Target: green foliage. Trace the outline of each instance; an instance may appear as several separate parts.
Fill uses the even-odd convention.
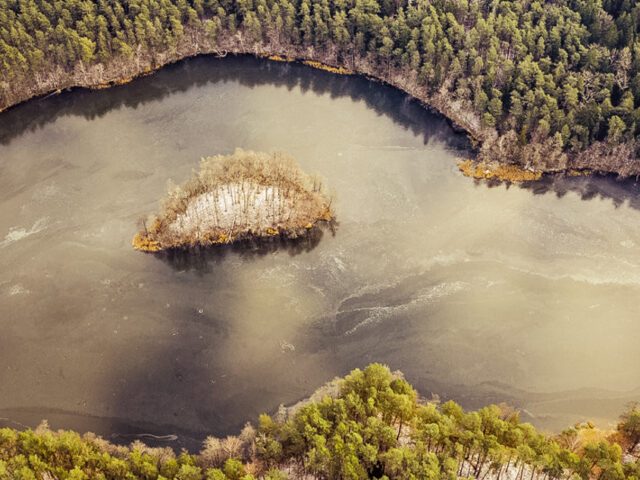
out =
[[[265,416],[261,417],[258,437],[263,445],[276,442],[282,446],[278,451],[280,464],[296,463],[303,470],[319,478],[456,479],[462,477],[482,478],[490,472],[498,475],[510,466],[522,478],[526,469],[529,478],[598,478],[623,479],[638,467],[633,464],[622,465],[619,445],[606,443],[585,446],[578,456],[560,443],[564,441],[562,435],[557,441],[537,433],[530,424],[520,423],[518,413],[492,405],[475,412],[466,413],[456,402],[448,401],[439,408],[434,404],[418,405],[416,393],[404,379],[392,375],[386,367],[374,363],[363,371],[355,370],[342,381],[338,398],[325,397],[322,401],[304,406],[292,417],[280,424]],[[630,430],[636,416],[629,415],[626,424]]]
[[[614,115],[609,119],[608,128],[608,132],[607,137],[609,141],[616,143],[619,141],[623,134],[626,129],[626,126],[622,119],[616,115]]]
[[[628,444],[628,451],[632,453],[640,443],[640,408],[638,408],[637,404],[633,404],[630,409],[621,416],[622,421],[619,426],[619,430],[627,442]]]
[[[0,479],[39,479],[56,478],[61,480],[110,479],[177,480],[256,480],[248,471],[257,473],[257,477],[272,480],[287,480],[287,470],[294,478],[311,476],[318,479],[395,479],[456,480],[460,478],[516,478],[534,480],[570,479],[640,480],[640,461],[623,461],[621,445],[607,441],[579,444],[579,430],[569,429],[554,438],[537,433],[530,424],[520,422],[517,412],[504,405],[492,405],[473,412],[466,412],[455,402],[421,404],[417,400],[417,393],[404,378],[378,363],[361,370],[354,370],[341,381],[338,395],[306,404],[288,418],[277,421],[266,415],[260,416],[257,433],[239,438],[229,437],[223,441],[228,446],[242,442],[243,458],[227,458],[222,468],[206,468],[207,455],[193,456],[183,451],[178,457],[166,449],[151,449],[138,442],[129,447],[116,447],[92,435],[81,437],[75,432],[52,432],[45,428],[20,432],[0,428]],[[634,405],[623,415],[617,434],[628,451],[633,452],[640,442],[640,410]]]
[[[200,468],[192,465],[183,464],[174,478],[177,480],[198,480],[202,479],[202,473]],[[153,477],[147,477],[150,478],[155,478]],[[230,479],[233,480],[238,480],[236,479]]]
[[[50,74],[58,79],[61,71],[71,75],[82,64],[85,68],[100,63],[114,69],[120,68],[122,60],[152,66],[191,52],[195,44],[238,41],[247,52],[257,45],[274,52],[310,45],[340,62],[361,56],[384,79],[399,75],[432,94],[446,94],[445,98],[462,102],[461,107],[476,114],[478,128],[505,135],[513,131],[520,134],[519,147],[551,137],[569,153],[578,153],[606,138],[610,144],[628,143],[637,156],[640,149],[635,137],[640,134],[640,19],[640,3],[631,1],[575,0],[516,2],[505,0],[471,2],[456,0],[420,1],[412,2],[384,0],[262,0],[258,1],[198,0],[73,0],[51,2],[44,0],[0,0],[0,108],[25,97],[25,91],[38,94],[38,81]]]
[[[224,468],[224,472],[226,477],[230,480],[240,480],[245,475],[243,463],[237,459],[228,459],[225,463]]]

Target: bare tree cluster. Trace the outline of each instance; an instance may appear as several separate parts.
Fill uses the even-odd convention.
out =
[[[179,186],[170,187],[169,195],[161,204],[161,212],[151,223],[149,228],[145,222],[133,243],[138,249],[151,244],[157,249],[198,244],[225,243],[247,235],[272,235],[283,234],[295,236],[310,228],[319,220],[329,219],[328,203],[323,187],[323,182],[316,176],[309,176],[301,170],[294,159],[281,153],[269,154],[238,149],[231,155],[202,158],[199,172],[194,172],[193,178]]]
[[[203,444],[203,448],[200,452],[198,458],[198,463],[204,468],[222,468],[228,459],[239,458],[246,463],[253,461],[256,457],[256,429],[248,422],[238,436],[228,436],[222,439],[211,436],[207,437]]]

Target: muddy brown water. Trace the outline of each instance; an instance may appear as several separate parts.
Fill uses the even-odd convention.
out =
[[[504,400],[523,410],[522,418],[544,429],[557,430],[573,422],[590,419],[603,426],[613,423],[626,401],[640,398],[640,329],[637,300],[640,296],[640,214],[637,184],[605,178],[548,179],[527,188],[473,182],[456,171],[455,158],[469,151],[465,136],[454,133],[443,118],[429,113],[398,91],[361,78],[338,76],[306,67],[244,58],[187,60],[121,87],[93,92],[79,90],[25,104],[0,114],[0,423],[33,426],[46,417],[53,427],[93,430],[121,442],[142,434],[171,435],[153,441],[195,449],[204,435],[236,433],[244,423],[308,395],[329,379],[376,361],[402,371],[425,398],[434,393],[473,409]],[[202,156],[231,153],[236,147],[267,151],[280,150],[294,156],[305,171],[322,174],[333,193],[338,229],[302,244],[248,251],[241,248],[159,258],[134,251],[130,244],[139,216],[155,211],[169,180],[178,183],[188,178]]]

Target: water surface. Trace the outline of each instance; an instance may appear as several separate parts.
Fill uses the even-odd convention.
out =
[[[523,409],[523,418],[550,430],[589,418],[604,425],[613,422],[627,400],[640,397],[640,325],[637,321],[637,300],[640,295],[640,215],[637,184],[604,178],[551,179],[527,188],[479,185],[459,174],[454,159],[467,151],[466,137],[454,134],[443,118],[429,113],[398,91],[360,78],[337,76],[305,67],[244,58],[201,58],[183,62],[122,87],[96,92],[76,91],[22,105],[0,115],[0,417],[9,425],[34,425],[46,417],[53,426],[125,435],[144,433],[179,435],[172,444],[194,446],[206,434],[236,433],[244,422],[303,398],[327,380],[377,360],[402,371],[423,396],[457,400],[468,409],[504,400]],[[267,151],[280,150],[295,157],[306,172],[321,174],[334,194],[333,206],[340,224],[336,232],[296,248],[249,253],[235,249],[192,257],[159,258],[134,251],[130,244],[139,217],[155,211],[169,180],[178,183],[188,178],[202,156],[231,153],[236,147]]]

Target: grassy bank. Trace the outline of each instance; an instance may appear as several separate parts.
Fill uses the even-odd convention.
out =
[[[541,178],[543,172],[537,171],[528,171],[516,165],[504,165],[497,162],[479,162],[468,159],[463,160],[458,160],[458,166],[461,172],[466,176],[478,179],[495,179],[501,181],[512,182],[516,183],[521,182],[534,181]]]

